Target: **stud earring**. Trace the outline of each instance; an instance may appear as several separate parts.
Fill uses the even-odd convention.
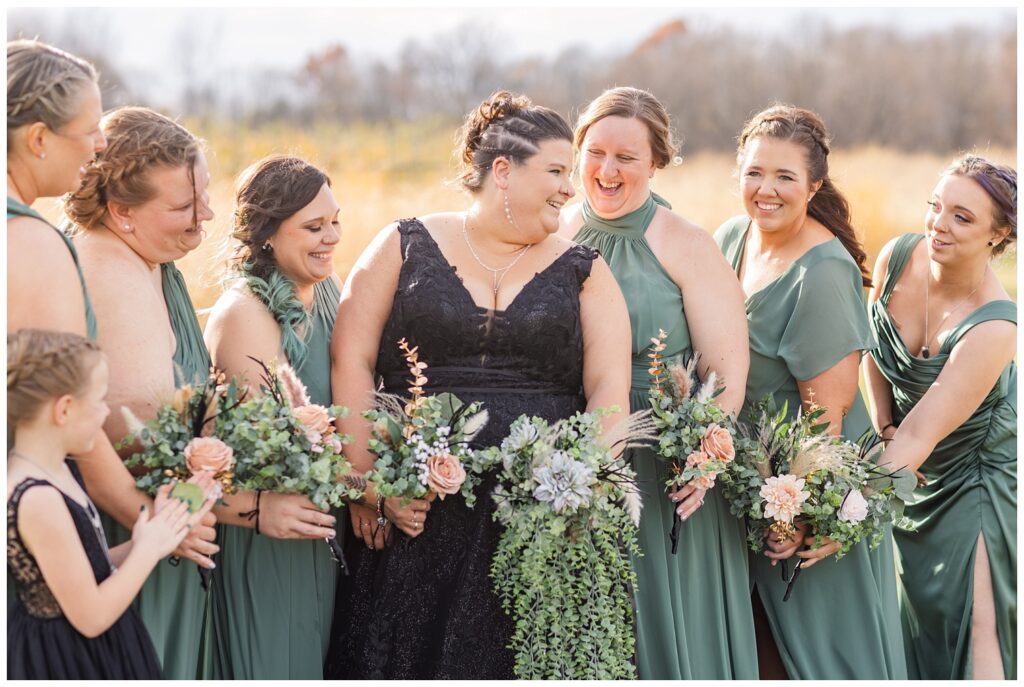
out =
[[[43,153],[42,150],[39,154],[39,158],[41,159],[45,159],[46,155],[44,151]]]
[[[123,228],[126,232],[130,232],[131,230],[131,226],[129,223],[125,223],[123,224]]]
[[[263,251],[270,251],[272,250],[272,246],[269,240],[266,240],[262,246]]]
[[[993,247],[994,246],[994,242],[990,240],[990,241],[987,242],[987,244],[989,247]]]

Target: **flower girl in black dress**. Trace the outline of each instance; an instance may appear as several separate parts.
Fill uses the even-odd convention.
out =
[[[156,501],[156,514],[151,518],[144,505],[129,542],[108,551],[96,510],[85,491],[76,465],[65,456],[88,452],[109,412],[105,402],[108,374],[106,359],[94,343],[76,334],[27,330],[8,335],[7,408],[9,443],[13,431],[13,446],[8,455],[7,558],[18,598],[8,614],[7,679],[123,679],[160,678],[160,672],[152,642],[130,603],[157,562],[175,549],[188,532],[190,515],[185,501],[168,500],[166,490]]]

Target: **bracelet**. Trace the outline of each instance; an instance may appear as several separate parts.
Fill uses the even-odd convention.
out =
[[[384,527],[387,523],[387,519],[384,514],[383,510],[384,496],[378,496],[376,508],[377,514],[377,522],[380,527]]]
[[[260,505],[261,495],[263,490],[258,489],[256,492],[256,498],[255,507],[253,510],[246,512],[239,512],[238,515],[250,521],[254,521],[254,526],[255,534],[260,535],[259,520]]]

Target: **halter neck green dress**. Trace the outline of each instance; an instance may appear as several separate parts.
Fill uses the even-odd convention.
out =
[[[640,679],[757,679],[756,648],[749,591],[748,565],[742,523],[732,515],[718,488],[709,491],[701,508],[681,527],[678,551],[673,556],[669,536],[675,516],[675,505],[667,497],[664,484],[668,477],[668,464],[649,449],[633,450],[632,459],[644,497],[638,540],[644,556],[632,560],[638,577],[636,593],[638,670]],[[632,360],[631,412],[648,408],[650,340],[663,328],[667,333],[665,359],[679,355],[688,360],[693,353],[681,292],[652,251],[644,236],[659,205],[670,206],[653,193],[642,207],[615,220],[601,219],[583,202],[583,225],[573,240],[597,249],[608,263],[626,299],[632,330]]]
[[[322,540],[279,540],[256,534],[254,529],[223,525],[218,528],[218,540],[222,548],[218,555],[211,595],[212,610],[210,627],[211,645],[208,679],[292,679],[321,680],[333,614],[334,598],[339,565],[331,558],[328,545]],[[332,401],[330,378],[330,342],[340,295],[338,288],[330,278],[315,285],[313,310],[306,338],[307,354],[296,372],[306,386],[312,403],[330,406]],[[337,527],[339,540],[345,528]]]
[[[778,567],[762,554],[751,555],[751,573],[787,673],[791,679],[907,679],[900,629],[892,538],[888,537],[872,552],[863,541],[840,560],[828,557],[801,574],[789,602],[782,602],[786,587]],[[792,415],[801,407],[797,381],[811,379],[832,367],[851,352],[873,349],[860,270],[837,238],[809,249],[775,280],[746,299],[751,358],[743,417],[749,417],[750,406],[771,393],[779,407],[785,401]],[[751,221],[745,216],[728,220],[714,235],[728,262],[738,273]],[[871,425],[859,390],[843,425],[842,437],[854,441]]]
[[[152,639],[160,661],[164,679],[195,679],[199,676],[202,636],[207,597],[202,588],[195,563],[183,559],[176,563],[164,558],[154,569],[134,602]],[[203,382],[207,377],[211,363],[199,323],[182,274],[173,263],[165,263],[161,265],[163,294],[176,344],[173,360],[175,387]],[[104,515],[108,537],[114,545],[131,539],[131,532]]]
[[[905,510],[916,531],[894,531],[902,562],[901,606],[909,672],[912,679],[971,679],[971,622],[975,555],[978,536],[983,534],[990,565],[998,635],[1005,677],[1016,679],[1017,454],[1016,365],[1012,361],[971,417],[939,443],[920,469],[929,482],[915,492],[915,502]],[[922,234],[907,234],[898,238],[890,258],[880,298],[872,305],[871,322],[880,346],[872,354],[875,364],[892,386],[894,423],[898,426],[934,383],[959,340],[976,325],[993,320],[1017,321],[1016,306],[1011,300],[995,300],[980,307],[958,324],[942,342],[939,351],[929,359],[915,357],[906,347],[886,307],[890,296]]]
[[[87,334],[88,338],[95,340],[97,335],[97,327],[95,315],[91,304],[75,247],[69,237],[59,229],[48,222],[44,217],[27,205],[15,199],[7,196],[7,221],[19,217],[31,217],[44,222],[58,234],[68,248],[74,261],[81,285],[85,311]]]

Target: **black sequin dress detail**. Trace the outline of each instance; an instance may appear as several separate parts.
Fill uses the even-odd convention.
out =
[[[409,374],[396,342],[403,337],[419,349],[419,359],[427,363],[428,393],[453,392],[464,402],[482,401],[491,419],[474,443],[479,447],[499,444],[513,421],[524,413],[554,421],[586,408],[581,385],[583,349],[579,296],[597,253],[588,247],[573,246],[527,283],[506,310],[494,312],[477,306],[421,221],[412,218],[399,223],[403,261],[398,288],[380,343],[377,371],[387,392],[406,394]],[[382,552],[369,551],[353,533],[346,537],[351,576],[340,578],[325,676],[334,679],[513,679],[513,653],[506,648],[513,629],[512,619],[503,612],[488,572],[502,530],[493,519],[493,476],[487,476],[479,488],[476,506],[470,510],[459,495],[433,501],[422,535],[412,539],[394,527],[391,543]]]
[[[8,569],[13,577],[18,598],[9,611],[7,627],[7,677],[14,680],[29,679],[81,680],[118,679],[128,680],[159,679],[161,675],[155,649],[136,611],[131,607],[105,632],[94,638],[88,638],[76,630],[65,617],[47,585],[35,560],[22,541],[17,526],[18,505],[25,492],[34,487],[57,488],[49,482],[28,477],[16,486],[8,501],[7,510],[8,541],[7,548]],[[95,507],[90,501],[84,507],[61,491],[98,584],[107,579],[114,571]],[[73,460],[67,462],[76,480],[84,488],[81,476]]]

